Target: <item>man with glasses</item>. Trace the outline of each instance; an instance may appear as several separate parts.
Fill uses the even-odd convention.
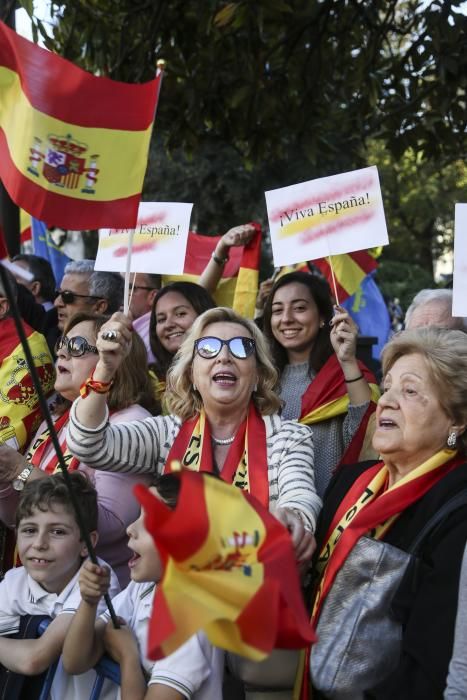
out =
[[[123,302],[124,281],[118,273],[99,271],[94,271],[94,260],[70,261],[65,268],[65,272],[54,303],[58,313],[58,328],[61,332],[70,318],[79,311],[86,311],[97,315],[102,314],[111,314],[120,309]]]

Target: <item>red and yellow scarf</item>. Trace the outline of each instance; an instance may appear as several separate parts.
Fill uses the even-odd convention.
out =
[[[342,369],[335,354],[333,354],[317,374],[306,390],[302,398],[302,404],[299,422],[310,425],[348,413],[349,399]],[[363,363],[358,362],[359,369],[370,386],[371,396],[370,403],[357,431],[342,458],[341,463],[355,463],[367,457],[363,453],[368,441],[367,433],[372,432],[372,423],[371,418],[375,411],[377,402],[380,394],[374,375]]]
[[[55,450],[45,465],[42,464],[43,459],[52,442],[49,429],[47,427],[34,441],[31,445],[27,454],[27,460],[36,467],[50,474],[60,471],[58,459]],[[67,466],[68,471],[73,471],[77,469],[79,465],[79,460],[72,456],[66,443],[65,430],[63,430],[63,436],[60,441],[60,445],[64,460]],[[54,425],[57,435],[67,425],[69,417],[69,409],[55,421]]]
[[[251,401],[247,418],[240,426],[230,447],[220,475],[223,480],[247,491],[260,501],[265,507],[269,508],[269,488],[265,425],[261,416]],[[166,460],[164,472],[171,472],[171,462],[178,461],[183,467],[196,471],[214,472],[214,463],[213,459],[210,426],[203,410],[198,416],[183,423]]]
[[[315,596],[312,615],[312,624],[316,626],[322,606],[338,572],[359,538],[364,534],[381,540],[399,515],[420,499],[441,479],[448,473],[459,466],[464,460],[456,455],[456,451],[444,449],[440,451],[388,488],[389,471],[382,461],[361,473],[342,500],[334,515],[320,551],[316,567],[321,577]],[[309,696],[309,648],[304,657],[300,675],[295,688],[294,697],[303,700]]]

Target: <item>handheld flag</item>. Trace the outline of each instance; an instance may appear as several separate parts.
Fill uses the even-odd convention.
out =
[[[202,628],[212,644],[257,661],[264,659],[274,648],[302,648],[315,639],[303,602],[295,559],[289,534],[282,524],[251,496],[243,491],[209,475],[198,472],[181,471],[181,490],[177,507],[174,512],[142,485],[135,486],[135,495],[144,507],[146,528],[153,538],[165,567],[164,576],[157,590],[149,628],[148,657],[158,659],[172,653]]]
[[[382,294],[371,273],[365,277],[365,278],[356,293],[343,302],[343,305],[358,325],[359,329],[361,335],[374,336],[378,338],[378,342],[372,347],[372,353],[374,358],[379,359],[382,350],[389,338],[391,330],[391,323],[388,309],[385,302]]]
[[[90,229],[102,227],[133,228],[136,222],[153,122],[162,74],[146,84],[127,84],[91,75],[68,61],[26,40],[0,22],[0,177],[14,202],[36,218],[66,229]]]
[[[261,246],[261,227],[257,222],[251,222],[256,229],[256,233],[246,246],[235,246],[230,249],[229,259],[224,268],[221,279],[213,296],[219,305],[231,307],[246,317],[253,318],[258,287]],[[163,285],[178,280],[184,280],[196,283],[209,261],[221,237],[203,235],[190,231],[188,237],[184,269],[183,275],[163,275]]]

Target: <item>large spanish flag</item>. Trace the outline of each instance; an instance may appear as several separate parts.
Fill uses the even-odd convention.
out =
[[[234,308],[238,313],[249,318],[253,318],[258,288],[262,232],[260,224],[252,222],[256,230],[256,234],[246,246],[237,246],[230,249],[229,259],[225,265],[221,279],[214,294],[215,299],[219,306],[226,306]],[[176,276],[172,275],[163,276],[163,285],[180,279],[197,283],[200,276],[208,263],[217,244],[221,237],[203,235],[190,231],[188,237],[184,269],[183,275]]]
[[[161,79],[161,74],[146,84],[127,84],[91,75],[68,61],[26,40],[0,22],[0,177],[14,202],[36,218],[67,229],[88,229],[104,227],[135,228],[147,160],[147,156]]]
[[[146,528],[152,535],[164,565],[163,579],[157,589],[149,628],[148,655],[152,660],[171,654],[199,630],[204,630],[212,644],[254,660],[262,660],[275,648],[302,648],[315,639],[304,605],[290,536],[282,524],[249,494],[219,479],[201,472],[184,471],[180,473],[181,491],[175,512],[171,510],[143,486],[135,486],[135,493],[144,508]]]

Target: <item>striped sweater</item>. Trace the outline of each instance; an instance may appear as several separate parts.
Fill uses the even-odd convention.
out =
[[[76,420],[76,401],[71,409],[68,431],[67,444],[72,454],[92,468],[108,471],[147,474],[162,474],[166,458],[181,427],[180,419],[172,415],[152,417],[139,421],[110,425],[108,415],[101,425],[92,429],[85,427]],[[292,509],[301,512],[308,527],[314,532],[322,501],[316,493],[313,464],[314,454],[311,428],[293,421],[282,421],[278,413],[271,416],[263,416],[266,430],[270,510],[280,507]]]

